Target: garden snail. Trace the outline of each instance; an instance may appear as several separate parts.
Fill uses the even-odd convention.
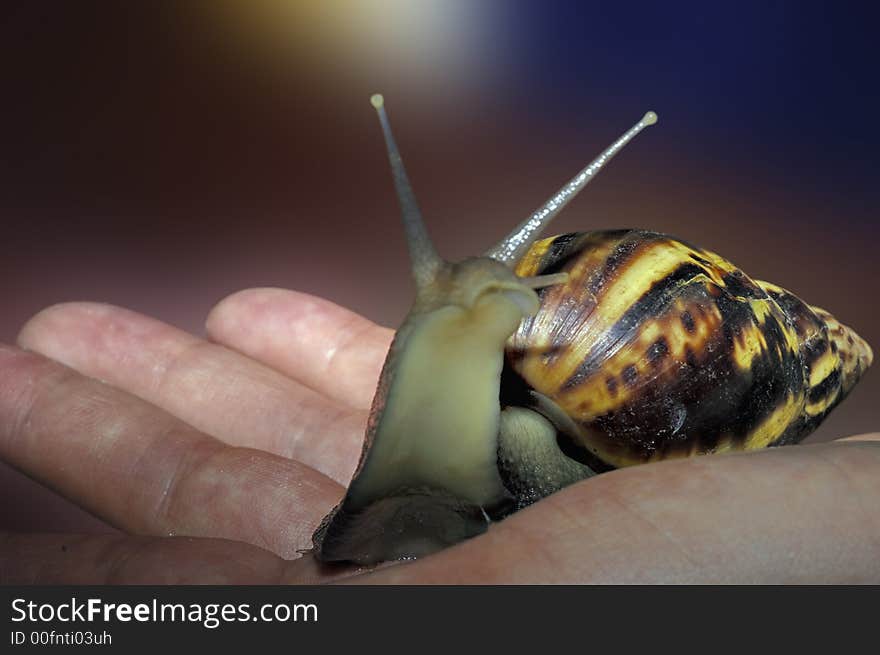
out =
[[[853,387],[872,360],[871,348],[850,329],[776,285],[753,280],[725,259],[676,238],[643,230],[610,230],[567,234],[538,240],[540,232],[625,144],[658,118],[651,111],[486,255],[451,264],[439,258],[427,234],[386,116],[381,95],[370,98],[381,122],[403,218],[417,291],[413,307],[397,332],[380,377],[359,465],[344,499],[324,520],[313,536],[316,557],[322,561],[350,561],[365,564],[424,555],[485,531],[490,523],[565,486],[605,470],[667,458],[789,444],[805,437]]]

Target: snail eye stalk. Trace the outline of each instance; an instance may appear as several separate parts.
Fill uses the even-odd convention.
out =
[[[653,111],[649,111],[631,128],[609,146],[595,159],[575,176],[545,203],[533,213],[497,245],[487,252],[487,256],[513,267],[537,239],[543,230],[559,213],[596,175],[621,149],[646,127],[657,122],[657,116]]]
[[[384,97],[375,93],[369,100],[376,110],[380,121],[386,145],[394,183],[401,209],[406,237],[411,260],[412,271],[418,290],[428,286],[435,278],[437,273],[443,266],[443,261],[437,253],[429,236],[400,154],[392,133],[389,121],[384,106]]]

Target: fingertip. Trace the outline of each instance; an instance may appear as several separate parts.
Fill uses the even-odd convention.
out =
[[[16,367],[22,364],[26,364],[35,358],[33,354],[26,352],[20,348],[13,345],[0,342],[0,366],[3,372],[0,376],[0,387],[2,387],[3,382],[7,381],[11,378]]]
[[[74,368],[83,361],[90,359],[95,343],[105,338],[111,332],[110,325],[114,316],[127,311],[108,304],[82,301],[57,303],[40,311],[28,320],[19,331],[16,342],[20,348],[40,354]]]
[[[105,316],[113,306],[101,303],[81,301],[73,301],[54,304],[41,310],[28,319],[20,329],[16,338],[16,342],[19,347],[29,350],[40,351],[42,346],[55,335],[59,334],[59,330],[66,330],[84,317],[94,318],[98,316]]]
[[[211,340],[254,359],[323,394],[357,408],[369,406],[381,365],[394,332],[326,299],[305,293],[277,288],[256,288],[237,292],[223,299],[210,311],[206,320],[206,332]]]
[[[873,432],[867,433],[838,438],[833,441],[837,442],[880,442],[880,432]]]
[[[273,287],[258,287],[235,292],[219,301],[209,312],[205,322],[206,331],[210,338],[225,345],[242,350],[251,355],[258,355],[269,342],[286,342],[302,332],[306,326],[329,329],[342,322],[360,319],[358,315],[325,299],[303,292]]]
[[[209,312],[205,321],[205,327],[208,334],[211,338],[221,337],[233,331],[238,332],[245,330],[263,315],[281,298],[298,293],[273,287],[258,287],[236,291],[221,299]]]

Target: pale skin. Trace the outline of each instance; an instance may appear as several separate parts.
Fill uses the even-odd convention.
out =
[[[51,307],[33,317],[20,332],[17,347],[0,345],[0,458],[119,528],[117,535],[0,534],[0,583],[313,583],[331,581],[378,583],[572,583],[605,582],[836,583],[880,582],[880,434],[859,435],[828,444],[788,447],[747,454],[703,457],[620,470],[578,483],[491,527],[488,533],[416,562],[386,565],[372,570],[341,566],[321,567],[307,553],[314,528],[341,496],[358,460],[369,405],[392,332],[321,298],[278,289],[253,289],[234,294],[217,305],[208,316],[205,340],[148,317],[109,305],[74,303]]]

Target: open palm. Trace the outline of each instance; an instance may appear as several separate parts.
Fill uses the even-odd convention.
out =
[[[872,434],[824,445],[790,447],[749,454],[704,457],[620,470],[574,485],[495,525],[486,534],[422,560],[367,570],[318,564],[308,553],[314,528],[341,496],[358,460],[369,404],[393,332],[320,298],[276,289],[255,289],[237,293],[221,302],[207,317],[208,341],[125,309],[82,302],[51,307],[32,318],[20,333],[19,348],[0,346],[0,457],[124,531],[122,535],[1,535],[0,540],[0,583],[311,583],[329,580],[412,583],[525,582],[880,582],[880,441]]]

